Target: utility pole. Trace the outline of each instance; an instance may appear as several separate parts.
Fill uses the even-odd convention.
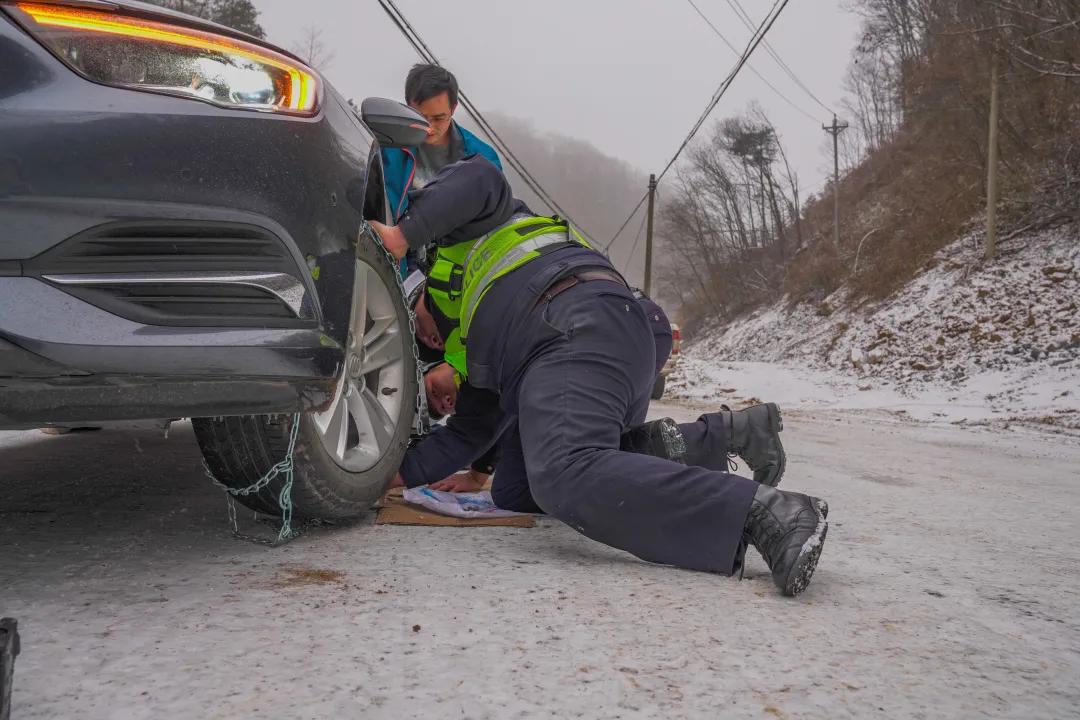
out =
[[[840,134],[849,127],[849,123],[838,123],[836,115],[834,115],[832,125],[822,125],[823,129],[833,137],[834,153],[834,246],[838,254],[840,249],[839,197],[838,145],[838,139]]]
[[[654,199],[657,183],[655,174],[650,174],[648,189],[648,200],[644,278],[644,286],[643,290],[646,296],[651,296],[653,238]]]
[[[996,253],[997,227],[996,208],[998,200],[998,161],[999,149],[998,145],[999,91],[999,61],[996,47],[991,58],[991,87],[989,119],[987,193],[985,260],[989,262],[993,261]]]

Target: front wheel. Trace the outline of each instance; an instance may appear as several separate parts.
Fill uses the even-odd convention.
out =
[[[302,519],[347,519],[362,514],[381,496],[401,464],[414,422],[418,391],[416,360],[407,309],[393,267],[371,237],[364,232],[360,238],[355,267],[350,326],[345,363],[336,385],[333,399],[326,410],[301,415],[294,453],[294,481],[292,496],[295,517]],[[243,416],[193,419],[195,433],[211,472],[224,484],[234,489],[250,486],[286,455],[292,424],[292,416]],[[257,494],[237,496],[239,501],[256,510],[272,514],[280,512],[277,498],[285,478],[278,477]]]

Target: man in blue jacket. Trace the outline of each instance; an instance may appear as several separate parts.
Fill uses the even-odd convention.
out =
[[[384,169],[386,193],[395,222],[403,215],[408,205],[408,191],[425,187],[442,168],[466,157],[479,154],[501,169],[501,163],[496,153],[491,147],[454,121],[453,116],[458,106],[458,84],[454,74],[437,65],[417,64],[412,67],[406,79],[405,98],[408,105],[425,117],[430,126],[424,145],[411,148],[384,148],[381,152]]]

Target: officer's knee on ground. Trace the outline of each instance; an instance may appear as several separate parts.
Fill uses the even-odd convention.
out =
[[[579,449],[568,455],[562,455],[537,459],[528,464],[529,489],[534,502],[544,512],[555,517],[559,517],[560,509],[566,502],[568,495],[572,495],[572,489],[576,478],[584,472],[588,472],[591,457],[600,450],[596,448]]]
[[[501,483],[496,480],[492,485],[491,493],[494,504],[501,509],[517,512],[532,513],[543,513],[544,511],[535,501],[530,491],[527,481],[508,483]]]

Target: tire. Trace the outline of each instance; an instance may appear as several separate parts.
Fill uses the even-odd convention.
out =
[[[399,467],[409,442],[416,411],[417,385],[414,340],[409,331],[409,316],[392,268],[381,249],[364,233],[359,240],[348,354],[329,410],[302,414],[294,452],[293,513],[297,519],[348,519],[364,514],[383,493]],[[194,431],[208,466],[218,480],[232,488],[244,488],[258,481],[273,465],[286,457],[293,416],[243,416],[193,419]],[[285,479],[278,477],[257,494],[238,496],[238,500],[254,510],[270,514],[280,514],[277,498]],[[359,325],[357,314],[363,314],[363,324]]]
[[[662,399],[665,389],[666,380],[664,375],[659,375],[655,382],[650,396],[652,400],[658,400]]]

